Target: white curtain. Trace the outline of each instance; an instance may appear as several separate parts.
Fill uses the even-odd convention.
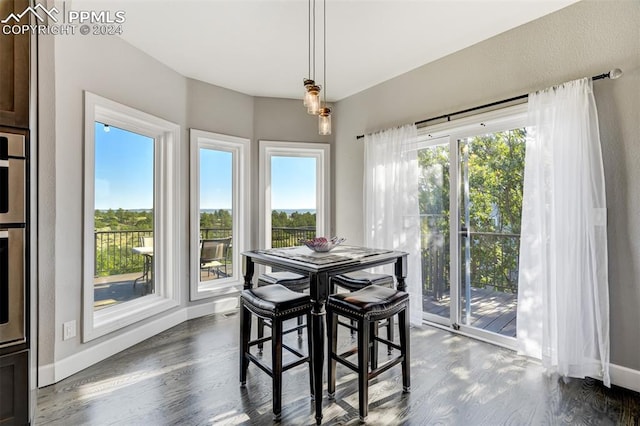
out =
[[[541,359],[546,371],[568,377],[583,378],[587,376],[602,379],[606,386],[610,386],[609,369],[609,314],[605,183],[596,107],[591,80],[585,78],[529,95],[527,142],[526,148],[520,254],[517,334],[521,353]]]
[[[419,208],[418,201],[418,165],[415,144],[417,137],[417,128],[412,124],[365,136],[364,146],[365,152],[364,201],[365,231],[365,242],[368,247],[387,248],[408,252],[408,271],[406,281],[408,291],[410,295],[410,312],[411,324],[417,326],[422,323],[422,299]]]

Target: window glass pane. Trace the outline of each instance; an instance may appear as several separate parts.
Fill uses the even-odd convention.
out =
[[[476,136],[460,140],[460,151],[462,184],[461,191],[460,222],[463,228],[461,241],[462,281],[461,303],[462,323],[515,338],[518,279],[518,265],[526,132],[524,128],[505,131]]]
[[[317,159],[313,157],[301,157],[271,156],[271,163],[271,247],[285,247],[299,245],[299,240],[316,237],[316,211],[317,189],[316,181],[317,169]]]
[[[232,254],[233,240],[232,232],[233,228],[233,153],[225,151],[205,148],[200,148],[200,169],[199,184],[200,192],[199,196],[200,202],[200,283],[207,283],[211,281],[233,276]]]
[[[149,137],[95,121],[95,186],[94,245],[95,249],[94,270],[94,311],[137,298],[154,292],[153,270],[154,200],[154,139]]]
[[[418,151],[418,160],[420,169],[419,188],[419,203],[421,222],[421,257],[423,292],[423,308],[426,313],[432,314],[448,318],[450,314],[449,236],[450,232],[449,223],[449,179],[450,171],[449,148],[448,144],[432,146]]]

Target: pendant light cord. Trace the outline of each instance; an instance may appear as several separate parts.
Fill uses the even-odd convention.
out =
[[[312,73],[311,79],[315,81],[315,59],[316,31],[316,27],[315,23],[316,19],[315,14],[315,0],[312,0],[312,6],[313,4],[312,11],[313,30],[312,47],[313,51],[312,60],[313,65],[312,68]]]
[[[307,78],[310,79],[311,77],[311,0],[308,0],[308,47],[308,71]]]
[[[323,83],[324,87],[323,88],[324,105],[326,108],[326,94],[327,90],[326,75],[326,0],[323,0],[323,59]]]

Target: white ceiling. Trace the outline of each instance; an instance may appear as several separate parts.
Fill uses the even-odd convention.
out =
[[[301,98],[303,92],[302,79],[308,75],[308,0],[135,0],[113,0],[106,3],[93,0],[73,0],[73,9],[124,10],[126,15],[122,37],[128,42],[185,76],[255,96]],[[327,65],[326,88],[329,102],[339,100],[425,64],[574,3],[573,0],[327,0]],[[317,55],[316,81],[322,82],[322,0],[317,0]]]

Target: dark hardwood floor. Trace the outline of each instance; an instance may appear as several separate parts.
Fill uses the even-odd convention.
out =
[[[240,388],[238,380],[238,314],[204,317],[186,322],[139,344],[56,384],[39,390],[35,425],[271,425],[271,383],[269,377],[254,366],[250,365],[247,388]],[[640,421],[640,394],[617,387],[607,389],[598,381],[590,379],[565,381],[557,377],[547,377],[539,365],[523,358],[509,350],[426,326],[411,332],[411,359],[412,392],[402,394],[400,368],[396,366],[373,380],[370,386],[369,425],[637,425]],[[282,425],[310,425],[315,423],[313,405],[309,396],[307,367],[301,366],[284,373]],[[331,402],[324,396],[324,424],[339,425],[358,424],[356,375],[338,365],[336,400]],[[341,346],[352,343],[347,331],[341,330]],[[296,333],[286,336],[295,345]],[[381,348],[381,360],[386,356],[386,348]]]

